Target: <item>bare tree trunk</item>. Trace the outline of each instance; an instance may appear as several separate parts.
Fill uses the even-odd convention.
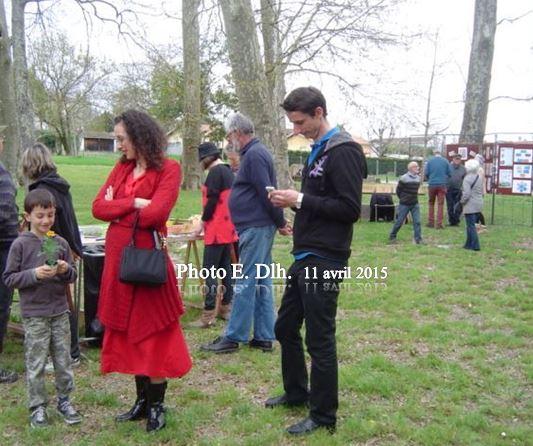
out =
[[[12,0],[12,30],[13,52],[13,67],[15,84],[17,86],[15,95],[18,112],[18,117],[22,149],[31,146],[34,142],[35,137],[34,128],[34,116],[32,104],[29,91],[29,85],[28,70],[26,52],[26,43],[25,26],[24,9],[29,0]]]
[[[198,190],[201,182],[201,173],[198,161],[197,148],[201,141],[200,126],[201,122],[201,87],[200,54],[199,46],[200,42],[198,16],[199,0],[183,0],[182,6],[183,38],[184,82],[184,108],[183,131],[183,151],[182,156],[183,178],[182,187],[187,190]]]
[[[271,105],[270,109],[273,120],[272,124],[271,145],[274,155],[276,169],[277,173],[278,185],[281,188],[291,187],[293,183],[289,173],[285,116],[280,105],[282,103],[286,93],[284,78],[284,65],[281,59],[281,46],[278,23],[279,19],[279,8],[275,0],[261,0],[262,33],[265,56],[265,71],[268,88],[269,100]]]
[[[272,150],[274,141],[272,136],[274,127],[272,119],[272,107],[264,67],[261,56],[255,21],[250,0],[221,0],[220,5],[222,10],[227,39],[232,75],[239,101],[239,109],[254,122],[257,136]]]
[[[10,45],[4,1],[0,0],[0,126],[6,126],[4,134],[0,134],[0,138],[5,136],[4,150],[0,158],[10,173],[16,178],[20,148],[20,143],[16,104],[14,94],[14,81],[10,51]]]
[[[466,91],[463,121],[459,141],[461,143],[482,143],[484,138],[489,102],[489,94],[495,35],[497,22],[497,0],[476,0],[475,7],[474,26]]]
[[[424,152],[426,154],[430,127],[431,127],[430,115],[431,105],[432,93],[436,70],[437,61],[438,39],[438,31],[434,37],[434,46],[433,63],[429,83],[427,99],[426,104],[426,110],[424,126]],[[411,151],[409,148],[409,157]]]

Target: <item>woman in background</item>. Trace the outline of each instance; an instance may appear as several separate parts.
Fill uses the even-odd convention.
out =
[[[167,144],[165,133],[151,117],[141,111],[129,110],[115,118],[114,132],[118,148],[123,154],[94,200],[92,210],[95,217],[110,223],[106,236],[105,257],[99,300],[98,316],[105,328],[101,357],[101,369],[103,373],[116,372],[134,375],[137,398],[132,408],[127,412],[116,417],[116,421],[129,421],[148,417],[146,431],[159,430],[165,426],[164,401],[167,384],[166,379],[183,376],[190,370],[192,363],[179,323],[179,317],[184,311],[178,289],[174,267],[167,254],[167,282],[159,286],[152,286],[124,283],[119,280],[120,261],[123,249],[131,242],[134,222],[138,221],[135,242],[136,247],[150,249],[154,247],[154,230],[166,237],[166,222],[177,199],[181,180],[180,164],[165,157],[164,150]]]
[[[23,174],[29,182],[29,191],[37,189],[46,189],[54,196],[56,204],[56,215],[54,224],[51,229],[67,241],[72,252],[72,256],[75,263],[82,257],[82,244],[78,225],[70,192],[70,184],[58,174],[49,149],[41,143],[37,143],[23,152],[21,161]],[[80,365],[80,352],[78,332],[78,316],[72,307],[72,295],[70,286],[67,286],[66,291],[70,309],[69,317],[71,337],[71,352],[72,368]],[[52,368],[51,364],[47,369]]]
[[[472,159],[465,162],[466,175],[463,181],[461,202],[466,224],[466,241],[464,247],[466,249],[480,251],[479,237],[475,225],[478,220],[483,207],[483,184],[480,176],[478,172],[479,168],[478,160]]]

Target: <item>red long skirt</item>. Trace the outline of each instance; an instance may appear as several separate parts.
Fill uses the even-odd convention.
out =
[[[127,333],[106,328],[104,336],[101,354],[101,373],[107,373],[114,372],[137,375],[143,375],[151,377],[161,377],[174,378],[183,376],[192,368],[192,363],[180,325],[176,322],[168,328],[151,336],[136,344],[130,343],[127,338]]]

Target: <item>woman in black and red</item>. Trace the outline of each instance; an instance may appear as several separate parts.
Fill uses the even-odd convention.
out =
[[[235,228],[231,220],[228,204],[229,196],[234,176],[229,166],[220,160],[220,151],[211,141],[202,144],[198,147],[199,159],[203,168],[209,171],[205,182],[202,186],[202,203],[203,207],[202,226],[204,233],[204,249],[203,268],[225,269],[226,273],[222,281],[223,296],[219,310],[219,316],[225,320],[229,319],[233,294],[231,275],[231,251],[234,243],[238,238]],[[192,325],[205,329],[213,324],[217,315],[216,313],[217,279],[210,274],[206,281],[206,291],[204,309],[199,320]]]

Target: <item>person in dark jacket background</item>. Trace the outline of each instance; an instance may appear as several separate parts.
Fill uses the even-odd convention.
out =
[[[293,231],[293,254],[295,261],[287,272],[287,281],[275,327],[276,337],[281,345],[281,360],[284,394],[270,398],[265,403],[266,407],[305,405],[309,403],[309,416],[286,429],[290,435],[305,434],[322,427],[331,431],[335,429],[338,404],[338,367],[335,340],[337,301],[341,279],[332,277],[325,273],[342,271],[347,264],[353,233],[353,225],[360,217],[363,178],[367,175],[366,159],[361,147],[349,134],[329,125],[325,98],[319,90],[313,87],[302,87],[294,90],[286,97],[282,105],[289,119],[293,124],[295,134],[300,134],[315,141],[302,173],[302,185],[301,192],[294,190],[274,190],[270,195],[271,202],[278,207],[292,207],[296,212]],[[308,386],[308,377],[300,330],[304,320],[306,326],[305,343],[311,358],[310,388]]]
[[[6,286],[2,278],[2,274],[5,268],[8,255],[11,245],[18,235],[18,209],[16,203],[16,196],[17,190],[10,174],[0,161],[0,354],[3,350],[3,344],[10,316],[10,312],[13,294],[13,290]],[[1,368],[0,369],[0,383],[14,383],[18,378],[17,373]],[[3,142],[1,134],[0,137],[0,155],[3,150]]]
[[[420,210],[418,202],[418,192],[420,185],[419,164],[413,161],[408,164],[408,172],[399,179],[396,191],[400,201],[398,209],[395,223],[389,236],[389,241],[393,243],[396,241],[396,236],[407,216],[410,212],[413,220],[414,240],[417,245],[422,243]]]
[[[199,160],[203,168],[209,171],[204,184],[202,186],[202,200],[203,210],[201,226],[197,232],[204,232],[204,243],[203,268],[209,269],[213,267],[217,269],[223,269],[226,273],[222,281],[223,296],[218,311],[221,318],[225,320],[229,319],[233,294],[231,260],[231,252],[232,246],[238,239],[236,231],[231,219],[228,204],[229,196],[234,177],[229,165],[223,163],[220,157],[222,152],[211,142],[204,142],[198,146]],[[216,299],[218,288],[218,280],[210,274],[206,279],[206,290],[204,308],[200,319],[192,325],[199,328],[207,328],[213,325],[216,319]]]
[[[57,173],[57,168],[53,161],[50,150],[44,145],[39,142],[24,151],[21,160],[23,175],[30,181],[29,191],[37,189],[47,189],[53,196],[56,203],[56,219],[51,229],[66,240],[71,250],[74,263],[82,257],[82,244],[71,195],[69,183]],[[78,330],[78,316],[72,307],[69,317],[71,336],[71,357],[73,366],[79,365],[80,357]],[[71,303],[72,299],[69,286],[67,292]]]
[[[461,155],[458,154],[454,155],[450,164],[451,175],[448,182],[446,197],[449,225],[452,226],[458,226],[460,221],[461,214],[458,210],[458,204],[461,199],[461,192],[463,180],[466,175],[466,171],[462,163]]]

